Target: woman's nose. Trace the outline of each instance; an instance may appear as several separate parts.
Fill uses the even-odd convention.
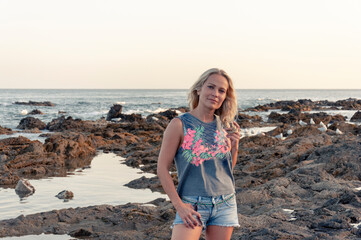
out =
[[[213,96],[218,97],[219,94],[217,89],[213,89],[212,94]]]

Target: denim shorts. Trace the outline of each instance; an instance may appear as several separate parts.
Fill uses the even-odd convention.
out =
[[[228,227],[239,227],[236,199],[234,193],[231,194],[223,195],[215,197],[193,196],[182,196],[181,198],[184,203],[188,203],[192,205],[197,212],[201,214],[201,220],[204,231],[208,225],[214,225]],[[185,224],[177,212],[172,228],[177,224]]]

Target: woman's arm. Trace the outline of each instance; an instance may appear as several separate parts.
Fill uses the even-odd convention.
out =
[[[162,144],[158,160],[157,170],[157,174],[164,190],[169,197],[173,205],[176,209],[181,218],[187,227],[193,228],[198,225],[197,220],[191,215],[195,215],[201,217],[199,213],[194,210],[191,204],[187,204],[183,203],[178,194],[172,179],[169,173],[170,168],[176,153],[181,143],[183,136],[183,130],[182,123],[180,119],[174,118],[169,124],[164,133]]]
[[[234,168],[237,161],[238,155],[238,150],[240,135],[240,126],[235,122],[232,123],[236,126],[236,127],[238,131],[231,133],[230,133],[226,136],[230,139],[231,145],[231,149],[232,163],[232,167]]]

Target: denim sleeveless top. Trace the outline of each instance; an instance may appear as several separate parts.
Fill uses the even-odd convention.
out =
[[[230,194],[235,192],[234,181],[232,170],[232,162],[229,143],[226,140],[226,131],[222,128],[220,120],[217,115],[211,123],[205,123],[189,113],[186,113],[178,117],[182,121],[184,134],[184,140],[181,146],[178,150],[175,156],[175,162],[177,170],[179,183],[177,189],[179,196],[217,196],[225,194]]]

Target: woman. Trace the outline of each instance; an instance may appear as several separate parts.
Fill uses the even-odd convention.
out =
[[[234,227],[239,226],[238,222],[234,183],[232,171],[236,163],[240,135],[238,123],[232,121],[237,113],[237,103],[232,81],[225,71],[216,68],[212,68],[203,73],[190,90],[188,98],[191,111],[172,120],[165,131],[158,161],[157,173],[164,190],[169,197],[177,212],[173,225],[172,239],[198,239],[204,229],[207,240],[218,239],[230,239]],[[176,164],[179,182],[177,190],[168,171],[174,159]],[[221,127],[222,123],[232,123],[235,129]]]

